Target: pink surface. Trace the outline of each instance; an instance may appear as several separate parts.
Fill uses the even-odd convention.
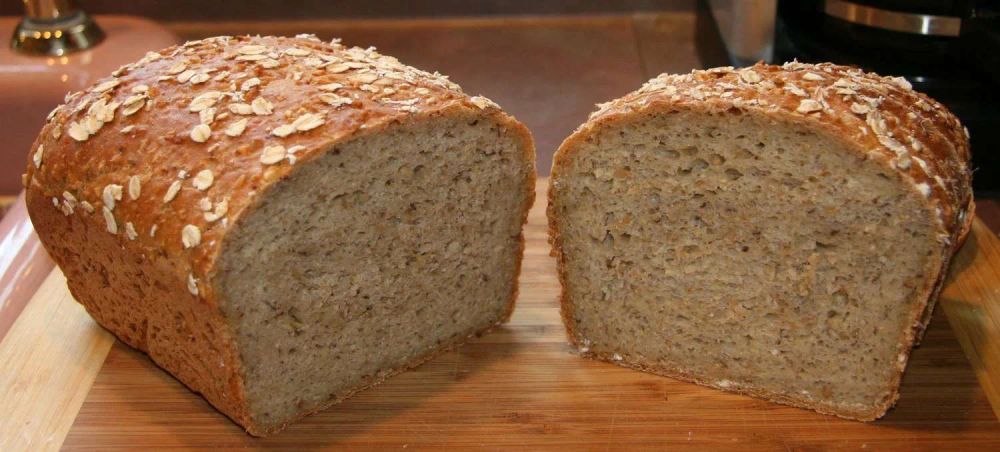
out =
[[[83,89],[98,79],[106,76],[123,64],[140,59],[147,51],[160,49],[178,43],[178,38],[156,23],[143,19],[121,16],[99,16],[94,18],[107,35],[107,39],[94,48],[61,57],[25,56],[10,49],[8,40],[20,18],[14,17],[0,17],[0,106],[0,125],[4,138],[0,151],[0,195],[16,195],[21,189],[20,179],[29,149],[49,112],[62,101],[66,93]]]
[[[81,90],[124,64],[139,59],[148,51],[160,49],[178,43],[179,39],[154,22],[138,18],[119,16],[101,16],[94,18],[107,34],[107,39],[95,48],[61,57],[30,57],[15,53],[10,49],[7,40],[20,18],[0,17],[0,67],[0,130],[4,138],[0,148],[0,195],[13,195],[22,190],[21,176],[27,163],[27,154],[49,111],[62,102],[66,92]],[[53,266],[37,237],[28,218],[22,193],[0,223],[0,340],[4,336]]]
[[[28,218],[22,193],[0,222],[0,339],[2,339],[24,307],[55,265],[44,250]]]

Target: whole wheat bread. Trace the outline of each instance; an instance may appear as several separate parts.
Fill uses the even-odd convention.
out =
[[[790,63],[783,66],[758,65],[743,69],[723,68],[657,77],[635,92],[604,105],[560,146],[553,163],[549,210],[551,238],[563,288],[562,314],[570,339],[584,355],[651,372],[852,419],[874,420],[894,404],[907,358],[927,322],[950,259],[968,231],[973,212],[967,135],[955,117],[940,104],[912,89],[905,79],[878,76],[842,66]]]
[[[274,433],[300,417],[322,409],[507,320],[513,307],[523,246],[521,229],[533,199],[534,149],[528,130],[484,97],[469,97],[443,76],[416,70],[371,49],[348,48],[307,36],[295,38],[249,37],[207,39],[149,54],[84,92],[72,94],[53,112],[31,151],[25,182],[29,215],[45,246],[65,274],[72,294],[102,326],[152,359],[255,436]]]

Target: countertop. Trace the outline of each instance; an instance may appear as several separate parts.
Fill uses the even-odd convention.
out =
[[[367,450],[463,448],[585,450],[606,449],[844,450],[870,448],[874,450],[1000,450],[1000,433],[994,408],[1000,407],[997,373],[1000,363],[995,319],[1000,319],[1000,303],[995,289],[1000,277],[1000,241],[979,220],[955,263],[923,343],[911,355],[898,406],[874,424],[848,421],[664,378],[576,356],[566,342],[558,305],[559,286],[549,250],[543,200],[532,207],[525,230],[526,247],[517,306],[510,322],[415,369],[399,375],[332,408],[302,420],[274,438],[253,439],[141,354],[117,342],[93,322],[67,292],[64,277],[57,269],[46,279],[0,348],[0,384],[0,432],[1,450],[271,449],[278,450],[352,449]],[[543,177],[536,188],[537,199],[544,200],[547,182]]]

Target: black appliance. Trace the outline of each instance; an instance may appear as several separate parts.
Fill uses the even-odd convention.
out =
[[[704,0],[702,11],[709,11],[714,18],[719,41],[735,42],[730,24],[718,19],[720,8],[744,1],[766,4],[775,15],[771,47],[760,46],[761,54],[771,62],[779,63],[796,59],[805,62],[830,62],[856,66],[879,73],[905,76],[917,90],[924,92],[948,106],[970,131],[974,173],[974,186],[977,196],[1000,196],[1000,0],[778,0],[776,9],[773,0]],[[748,63],[733,55],[733,45],[729,45],[729,64],[739,65]],[[742,30],[750,28],[746,24],[768,23],[758,18],[744,19]],[[752,30],[753,36],[763,35],[759,30]],[[734,20],[731,13],[726,21]],[[706,61],[714,65],[719,61]]]

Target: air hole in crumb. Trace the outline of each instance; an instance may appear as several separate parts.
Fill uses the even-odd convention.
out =
[[[740,179],[743,175],[739,170],[733,168],[725,169],[725,173],[730,180],[736,180]]]

